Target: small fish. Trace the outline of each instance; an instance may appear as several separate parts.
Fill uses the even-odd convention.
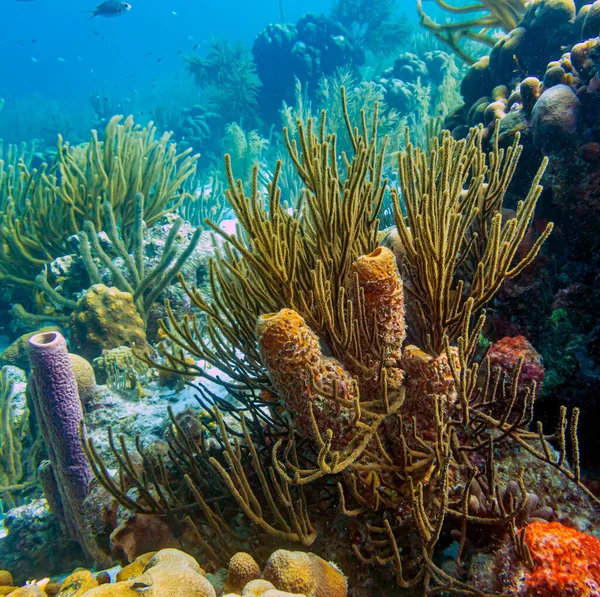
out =
[[[57,57],[57,61],[62,62],[62,63],[66,62],[66,59],[65,59],[61,57]]]
[[[32,62],[36,63],[38,62],[37,58],[36,58],[32,56],[31,59]]]
[[[35,38],[31,40],[32,45],[33,44],[37,43],[37,41]]]
[[[157,61],[157,63],[160,63],[162,60],[162,58],[159,58]]]
[[[35,2],[35,0],[16,0],[19,2]]]
[[[83,11],[93,13],[91,18],[98,16],[107,18],[120,16],[128,12],[132,7],[129,3],[116,0],[107,0],[90,11]]]
[[[196,51],[200,44],[196,44],[193,48],[193,51]]]
[[[178,16],[178,13],[176,11],[172,11],[171,14],[175,16]]]

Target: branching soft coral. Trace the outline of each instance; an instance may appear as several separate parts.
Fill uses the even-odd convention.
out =
[[[255,126],[259,123],[258,95],[261,85],[251,53],[239,43],[233,44],[226,40],[212,39],[209,51],[205,57],[194,54],[187,57],[187,68],[198,86],[205,95],[208,107],[218,114],[224,125],[231,122],[236,122],[247,127]]]
[[[506,33],[517,27],[518,23],[525,12],[526,4],[523,0],[478,0],[466,6],[449,4],[444,0],[435,0],[436,4],[444,11],[452,15],[472,15],[472,18],[456,21],[449,20],[443,24],[436,23],[427,14],[423,8],[421,0],[417,0],[417,8],[421,25],[433,34],[437,39],[446,44],[464,61],[468,64],[473,64],[475,59],[465,46],[464,40],[469,40],[485,47],[492,47],[496,41],[493,35],[494,31],[502,30]]]
[[[131,243],[134,218],[134,198],[137,192],[145,196],[145,223],[150,227],[167,212],[175,210],[187,195],[181,190],[186,180],[194,174],[197,155],[191,155],[191,149],[178,154],[176,145],[170,142],[170,132],[156,139],[156,130],[152,125],[142,128],[134,124],[133,118],[129,117],[121,124],[122,116],[115,116],[108,122],[103,141],[99,140],[97,131],[93,131],[89,143],[79,146],[71,146],[59,136],[57,160],[50,166],[44,164],[39,170],[29,171],[24,162],[19,165],[19,176],[13,177],[8,198],[0,202],[0,276],[19,283],[32,285],[35,277],[45,264],[66,253],[66,238],[80,231],[85,221],[90,221],[97,230],[102,230],[104,219],[104,205],[109,204],[126,244]]]

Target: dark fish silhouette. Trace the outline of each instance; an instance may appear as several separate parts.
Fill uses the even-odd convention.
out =
[[[120,16],[128,12],[132,6],[125,2],[117,0],[107,0],[90,11],[84,11],[93,13],[91,18],[98,16],[107,18]]]

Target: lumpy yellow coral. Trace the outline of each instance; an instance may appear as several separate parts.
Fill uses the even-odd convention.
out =
[[[215,589],[207,579],[203,570],[195,559],[189,555],[176,549],[165,549],[158,552],[149,559],[143,570],[142,574],[117,583],[102,585],[86,593],[84,597],[131,597],[143,595],[149,597],[216,597]]]
[[[97,388],[95,374],[92,364],[88,360],[78,355],[69,353],[69,359],[71,363],[77,384],[78,391],[81,402],[84,406],[92,400]]]
[[[284,550],[278,550],[272,554],[267,563],[263,574],[264,578],[272,582],[278,591],[303,594],[309,597],[347,597],[346,579],[338,569],[315,554]]]
[[[92,573],[88,570],[83,569],[81,570],[77,570],[72,574],[66,578],[57,597],[80,597],[93,588],[97,587],[99,583],[94,577]]]
[[[4,587],[5,586],[12,586],[13,584],[13,579],[12,575],[9,571],[5,570],[0,570],[0,586]]]
[[[342,572],[334,565],[326,561],[315,554],[309,553],[309,558],[311,562],[316,584],[315,591],[311,597],[346,597],[347,593],[347,584],[346,579]]]
[[[139,556],[132,562],[124,567],[117,573],[116,580],[119,582],[125,581],[142,574],[147,564],[156,553],[157,552],[149,552]]]
[[[243,597],[260,597],[265,593],[270,590],[275,589],[274,585],[271,582],[264,579],[257,579],[251,581],[244,586],[241,593]]]
[[[121,346],[131,346],[135,344],[138,348],[144,348],[146,344],[145,325],[135,306],[131,293],[121,291],[116,288],[110,288],[102,284],[95,284],[85,291],[71,317],[71,330],[74,343],[79,348],[78,352],[87,358],[92,359],[100,355],[103,349],[109,349]]]
[[[303,593],[308,595],[312,595],[316,587],[316,580],[312,563],[307,553],[295,551],[290,551],[281,549],[273,553],[266,564],[263,575],[265,579],[270,581],[277,589],[297,593]]]
[[[228,578],[225,587],[225,592],[239,592],[251,581],[260,578],[261,572],[259,566],[250,554],[243,552],[239,552],[232,557],[229,563]]]

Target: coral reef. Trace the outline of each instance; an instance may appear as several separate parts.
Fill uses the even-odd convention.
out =
[[[258,99],[261,87],[261,78],[253,61],[251,52],[240,44],[214,38],[205,57],[193,54],[187,58],[187,68],[201,91],[204,107],[216,117],[217,132],[224,130],[224,126],[233,122],[249,127],[256,126],[259,122],[259,108]]]
[[[30,434],[29,425],[29,412],[23,400],[23,391],[19,392],[7,366],[3,366],[0,370],[0,487],[3,510],[16,506],[16,496],[33,485],[33,481],[27,478],[23,460],[23,444]],[[21,404],[18,404],[21,397]]]
[[[196,89],[154,110],[143,101],[143,115],[155,112],[161,124],[142,127],[114,113],[117,106],[103,91],[91,99],[98,121],[107,125],[80,146],[59,136],[56,153],[0,144],[0,345],[0,513],[7,535],[0,544],[0,594],[27,597],[243,597],[385,597],[391,594],[460,597],[595,596],[600,590],[600,498],[578,438],[594,446],[595,406],[589,401],[600,377],[600,342],[597,239],[600,156],[600,2],[564,0],[488,0],[458,7],[436,0],[433,10],[453,18],[439,25],[416,2],[424,33],[407,48],[408,27],[394,0],[336,0],[331,16],[306,15],[291,25],[270,25],[257,36],[252,51],[226,41],[210,41],[207,52],[186,58]],[[96,572],[76,566],[107,567],[118,561],[122,567]],[[279,116],[285,125],[281,134],[271,126]],[[11,341],[23,330],[42,327],[36,332]]]
[[[135,466],[132,451],[108,437],[121,472],[114,478],[92,440],[84,445],[99,483],[131,514],[165,520],[175,510],[181,514],[174,528],[217,569],[241,549],[254,555],[277,542],[296,543],[338,556],[341,565],[352,567],[355,594],[380,595],[393,579],[399,587],[434,594],[473,595],[485,584],[474,573],[478,560],[470,546],[477,545],[481,554],[491,558],[494,542],[506,539],[525,558],[518,530],[533,519],[574,516],[568,496],[579,495],[577,508],[589,525],[597,524],[593,494],[582,485],[576,430],[580,413],[564,411],[554,438],[561,450],[554,452],[541,426],[530,432],[535,383],[517,400],[520,385],[499,367],[492,368],[479,343],[486,319],[481,311],[503,285],[530,265],[553,228],[549,225],[525,245],[540,189],[543,166],[515,212],[503,218],[502,203],[521,152],[518,144],[483,152],[483,128],[472,129],[467,140],[458,141],[445,134],[427,155],[409,143],[399,158],[400,190],[392,187],[398,236],[404,251],[405,285],[400,279],[393,253],[378,245],[378,215],[388,183],[381,177],[386,147],[377,145],[377,120],[354,129],[345,110],[353,151],[339,164],[335,136],[327,133],[326,119],[296,123],[297,138],[285,137],[290,157],[303,183],[303,204],[296,210],[283,208],[278,180],[282,165],[278,163],[266,197],[259,192],[257,167],[253,170],[249,193],[234,177],[227,157],[228,199],[238,219],[238,235],[210,226],[223,240],[210,267],[213,293],[207,296],[183,282],[191,302],[208,316],[206,337],[193,316],[180,321],[172,312],[163,326],[162,360],[147,356],[148,364],[222,385],[235,398],[235,406],[198,382],[191,383],[208,415],[190,426],[173,416],[165,453],[136,444],[142,467]],[[449,575],[439,564],[441,553],[457,539],[459,568]],[[377,588],[366,580],[370,565],[386,566]],[[406,314],[415,346],[405,346],[404,291],[409,295]],[[545,488],[543,506],[527,487]],[[505,400],[499,416],[492,413],[499,394]],[[213,376],[201,364],[208,362],[221,372]],[[565,460],[568,443],[572,454],[572,469]]]
[[[112,208],[108,202],[104,203],[106,232],[99,233],[89,220],[78,234],[78,256],[54,261],[47,272],[36,277],[37,298],[45,301],[45,315],[30,314],[20,305],[13,306],[13,313],[24,325],[37,327],[40,321],[57,321],[71,330],[75,348],[90,360],[97,357],[102,350],[135,343],[140,349],[146,346],[146,331],[152,341],[157,331],[157,321],[163,313],[161,298],[170,298],[174,308],[185,309],[178,287],[171,282],[181,270],[197,278],[206,260],[207,238],[201,243],[201,229],[192,227],[175,214],[167,214],[150,229],[145,226],[144,197],[138,193],[134,199],[136,216],[132,229],[132,247],[128,250],[121,226],[117,226]]]
[[[430,85],[433,92],[433,100],[435,104],[439,95],[448,91],[449,81],[445,81],[447,72],[453,74],[453,58],[445,52],[438,50],[431,52],[427,52],[422,57],[410,52],[404,52],[398,55],[392,66],[386,69],[375,80],[384,87],[386,92],[385,99],[388,105],[398,110],[400,114],[405,114],[415,111],[418,107],[418,102],[426,87]],[[456,106],[449,106],[453,109]]]
[[[197,156],[191,155],[191,149],[178,154],[175,144],[170,142],[170,133],[164,133],[160,139],[156,139],[156,129],[150,124],[146,129],[135,125],[131,116],[121,124],[122,116],[114,116],[107,125],[103,141],[99,140],[97,131],[93,131],[89,143],[79,146],[71,146],[59,137],[57,158],[51,165],[43,164],[39,169],[29,170],[25,161],[20,159],[18,177],[8,175],[7,183],[1,186],[3,194],[9,191],[10,195],[0,200],[0,273],[3,279],[30,286],[43,266],[66,253],[68,237],[79,232],[88,220],[97,230],[101,230],[105,221],[105,205],[111,205],[113,217],[128,245],[132,240],[136,218],[134,197],[140,192],[145,198],[144,219],[149,228],[167,212],[176,208],[187,196],[179,191],[187,179],[194,174]]]
[[[395,0],[336,0],[331,11],[331,18],[339,22],[348,30],[359,47],[376,54],[388,54],[396,50],[398,46],[403,44],[411,32],[411,27],[405,15],[401,14],[399,3]]]
[[[66,571],[86,564],[80,545],[63,533],[59,520],[50,512],[46,500],[34,499],[26,504],[12,509],[6,513],[2,523],[7,535],[0,542],[0,557],[3,565],[11,571],[17,585],[24,584],[28,579],[62,575]]]
[[[100,573],[95,575],[87,569],[78,569],[62,581],[50,581],[46,579],[38,583],[32,582],[21,588],[13,587],[12,575],[7,570],[0,571],[0,594],[15,597],[98,597],[133,597],[142,593],[154,597],[214,597],[221,594],[222,583],[218,575],[207,575],[196,559],[181,551],[173,548],[142,554],[134,563],[119,570],[116,575],[116,582],[111,582]],[[291,552],[280,550],[272,554],[267,563],[262,576],[260,566],[254,562],[256,575],[241,584],[237,590],[223,589],[228,597],[243,595],[266,595],[270,597],[286,597],[293,594],[284,587],[293,586],[304,588],[303,593],[293,592],[296,597],[347,597],[345,577],[334,564],[328,563],[311,553]],[[236,564],[251,557],[247,554],[239,553],[234,555],[228,568],[229,576],[235,575]],[[274,577],[272,582],[265,580],[266,576]],[[296,560],[305,565],[297,566]]]

